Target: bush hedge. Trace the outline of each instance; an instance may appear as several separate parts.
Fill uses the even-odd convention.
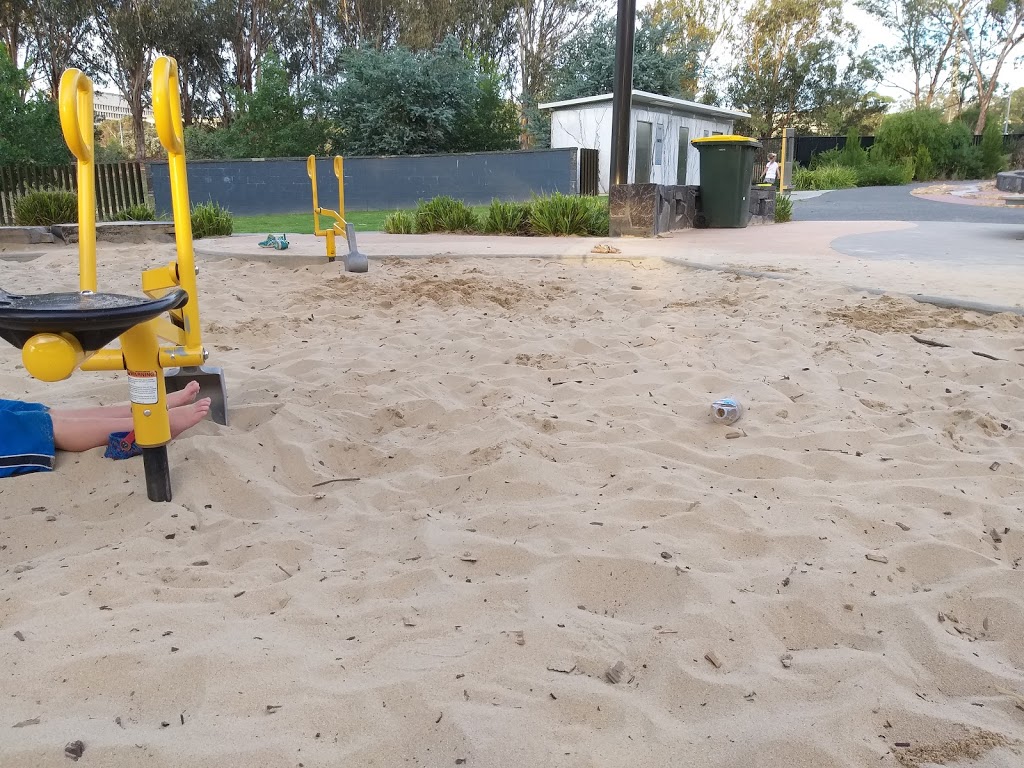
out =
[[[230,236],[233,231],[233,218],[231,212],[213,201],[193,206],[191,217],[191,223],[193,238],[198,239],[215,236]]]
[[[919,109],[886,116],[877,131],[872,153],[893,164],[914,162],[914,180],[928,181],[938,178],[958,179],[989,178],[1005,168],[1010,158],[1003,152],[1002,139],[998,120],[987,121],[980,145],[974,144],[974,136],[970,127],[960,120],[945,123],[939,110]]]
[[[1003,142],[997,121],[988,121],[980,144],[976,146],[970,127],[960,120],[944,123],[936,110],[914,110],[887,116],[876,133],[875,142],[869,151],[864,149],[855,130],[848,135],[843,149],[828,150],[813,156],[808,168],[795,172],[794,183],[797,189],[824,189],[823,182],[816,175],[821,169],[841,166],[856,171],[856,186],[903,185],[915,180],[990,178],[1009,165],[1009,155],[1003,152]],[[835,172],[825,171],[825,178]]]
[[[528,234],[531,205],[527,203],[505,202],[497,200],[492,200],[483,224],[483,231],[490,234],[523,235]]]
[[[603,198],[556,194],[536,198],[528,203],[505,202],[494,199],[482,219],[462,201],[446,196],[440,196],[418,204],[414,212],[394,211],[385,218],[384,229],[387,233],[402,234],[440,232],[482,232],[500,234],[536,236],[571,235],[608,236],[610,223],[607,199]]]
[[[415,232],[419,234],[435,232],[472,232],[479,231],[480,225],[473,210],[462,201],[448,196],[439,196],[428,201],[419,203],[414,214],[415,222]]]
[[[77,221],[77,195],[70,191],[48,188],[31,190],[17,198],[14,203],[14,212],[15,224],[19,226],[51,226],[57,224],[73,223]]]
[[[386,216],[383,225],[384,231],[391,234],[413,234],[415,231],[415,220],[414,215],[406,211],[394,211]]]
[[[837,163],[825,165],[819,165],[812,170],[799,167],[795,169],[793,180],[794,188],[801,191],[812,190],[832,190],[856,187],[858,178],[857,170]]]
[[[789,197],[782,195],[777,195],[776,200],[774,219],[775,223],[785,223],[792,220],[793,202]]]
[[[913,180],[916,164],[930,162],[926,156],[896,161],[890,160],[873,146],[870,151],[863,148],[858,134],[854,128],[847,136],[845,146],[813,155],[808,169],[798,169],[794,174],[794,186],[798,189],[835,189],[853,186],[894,186],[906,184]],[[838,167],[853,171],[852,176],[841,171],[830,170]],[[846,186],[827,186],[840,183]]]
[[[146,204],[135,204],[120,211],[113,216],[113,221],[152,221],[156,220],[156,213],[154,208]]]

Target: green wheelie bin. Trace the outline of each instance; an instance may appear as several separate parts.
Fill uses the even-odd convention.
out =
[[[700,157],[700,192],[703,211],[707,226],[711,228],[746,228],[749,218],[749,197],[756,153],[762,144],[751,138],[733,135],[717,135],[694,139],[691,143],[698,149]]]

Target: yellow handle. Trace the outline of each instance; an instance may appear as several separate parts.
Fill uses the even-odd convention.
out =
[[[335,156],[334,161],[334,172],[338,180],[339,198],[338,214],[340,219],[344,221],[345,213],[344,186],[344,171],[343,158],[340,156]]]
[[[84,73],[77,69],[68,69],[62,74],[59,91],[59,110],[64,138],[69,148],[80,162],[91,162],[93,158],[94,132],[93,117],[93,83]]]
[[[173,57],[161,56],[154,63],[152,85],[154,116],[160,141],[168,153],[169,176],[177,254],[176,262],[178,283],[189,295],[189,301],[181,311],[184,325],[184,347],[189,354],[199,354],[202,348],[195,263],[192,237],[191,216],[180,100],[177,64]]]
[[[319,217],[320,209],[318,201],[318,187],[317,182],[316,159],[314,155],[307,156],[307,174],[311,180],[313,208],[314,232],[315,236],[324,236],[324,230],[321,229]]]
[[[153,108],[158,136],[162,144],[169,153],[183,154],[185,150],[179,94],[179,84],[177,64],[174,58],[162,56],[155,61],[152,76],[152,90]]]
[[[79,253],[80,291],[97,291],[96,250],[94,144],[93,107],[93,82],[78,69],[67,69],[61,77],[58,100],[62,131],[67,145],[77,159],[77,196],[79,232]]]

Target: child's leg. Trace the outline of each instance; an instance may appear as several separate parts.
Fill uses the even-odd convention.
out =
[[[98,416],[70,417],[59,411],[51,411],[50,415],[53,423],[54,442],[57,449],[72,452],[80,452],[108,445],[109,435],[118,432],[128,432],[134,429],[132,417],[103,414]],[[205,398],[197,402],[170,409],[169,414],[172,437],[175,437],[196,424],[208,415],[210,408],[210,398]]]
[[[131,418],[131,409],[129,405],[117,405],[115,406],[104,406],[82,409],[51,409],[51,414],[58,415],[64,420],[73,419]],[[166,398],[168,410],[194,402],[201,386],[196,381],[192,381],[183,389],[173,393],[169,393]]]

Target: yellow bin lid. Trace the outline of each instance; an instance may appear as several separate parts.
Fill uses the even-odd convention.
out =
[[[755,139],[748,137],[736,135],[715,135],[693,139],[690,143],[696,146],[703,145],[727,144],[751,146],[761,148],[760,142]]]

